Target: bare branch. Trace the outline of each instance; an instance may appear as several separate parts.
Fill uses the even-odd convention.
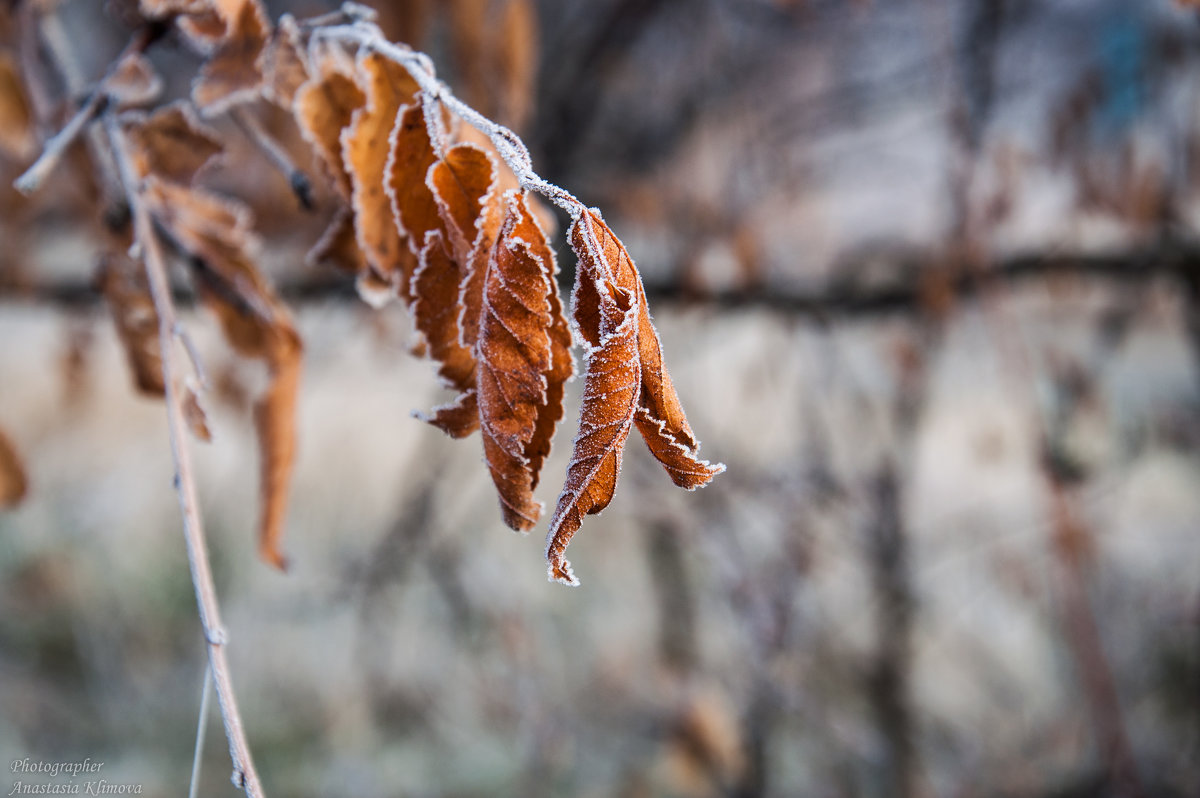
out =
[[[219,607],[211,570],[192,468],[190,445],[176,380],[179,368],[175,360],[175,332],[178,325],[161,244],[155,232],[151,216],[139,192],[139,183],[127,143],[114,114],[104,114],[104,125],[126,194],[133,221],[136,254],[144,264],[152,297],[158,316],[170,443],[176,470],[175,484],[183,520],[183,529],[200,618],[207,645],[209,662],[228,741],[233,767],[232,782],[251,798],[259,798],[263,793],[249,750],[235,696],[225,652],[226,635],[220,621]]]
[[[263,126],[257,117],[243,107],[235,107],[229,113],[233,120],[249,139],[255,143],[267,158],[287,179],[292,190],[300,204],[306,210],[313,210],[315,205],[312,193],[312,184],[306,173],[296,165],[283,147]]]

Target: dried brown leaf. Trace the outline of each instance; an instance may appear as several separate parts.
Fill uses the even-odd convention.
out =
[[[451,246],[451,253],[459,266],[460,288],[458,299],[457,335],[461,346],[471,350],[475,345],[478,334],[484,273],[503,218],[495,160],[487,151],[471,143],[463,143],[450,148],[443,159],[430,168],[426,181],[433,195]]]
[[[33,124],[33,118],[30,105],[20,78],[20,74],[15,60],[6,52],[0,52],[0,154],[18,161],[30,160],[36,153],[38,144]]]
[[[504,521],[513,529],[525,531],[535,526],[543,506],[532,497],[557,421],[562,418],[562,384],[572,371],[569,335],[557,298],[553,253],[528,208],[525,196],[512,191],[505,197],[506,217],[485,271],[477,352],[478,400],[485,458],[499,494]],[[564,349],[561,333],[568,335]]]
[[[523,130],[532,112],[537,74],[538,32],[537,13],[531,0],[506,0],[500,14],[499,22],[494,27],[495,72],[498,84],[496,88],[498,120],[519,132]]]
[[[725,467],[700,460],[697,454],[699,445],[689,425],[662,358],[661,343],[651,321],[640,276],[631,257],[594,208],[583,213],[572,226],[570,233],[571,244],[580,261],[580,274],[604,274],[618,286],[627,290],[635,297],[639,317],[638,350],[642,387],[639,400],[638,427],[651,452],[667,470],[675,484],[690,489],[702,486]],[[601,311],[597,293],[587,280],[577,281],[574,314],[581,335],[592,346],[598,345]]]
[[[125,55],[117,65],[114,71],[104,80],[104,89],[107,94],[118,107],[128,107],[148,104],[156,100],[163,90],[163,81],[146,58],[139,53],[132,52]]]
[[[270,385],[255,406],[261,465],[261,507],[258,548],[263,559],[281,569],[287,566],[280,545],[283,536],[289,484],[295,453],[295,401],[299,383],[302,344],[290,315],[254,264],[248,215],[243,208],[196,188],[183,187],[151,177],[145,181],[144,196],[152,213],[179,247],[189,254],[199,298],[216,314],[227,340],[243,356],[266,360],[271,376]]]
[[[582,275],[581,280],[592,282],[597,299],[595,310],[597,342],[587,354],[587,368],[579,425],[566,480],[547,534],[546,555],[549,579],[570,585],[579,584],[564,553],[568,543],[581,524],[584,515],[598,513],[607,507],[613,496],[620,470],[624,445],[632,428],[641,387],[638,350],[639,316],[636,298],[631,291],[617,286],[600,273]]]
[[[159,338],[159,317],[151,296],[144,270],[139,263],[122,254],[110,254],[102,255],[98,275],[99,286],[111,309],[118,336],[124,349],[138,390],[150,395],[162,395],[164,391],[163,371]]]
[[[429,355],[439,363],[439,376],[446,386],[458,392],[460,396],[449,405],[438,408],[426,420],[456,438],[467,436],[478,427],[478,412],[472,413],[474,407],[475,365],[473,353],[459,342],[457,323],[457,302],[461,281],[460,270],[449,251],[441,229],[429,231],[420,258],[420,264],[412,279],[413,300],[411,306],[415,325],[427,342]]]
[[[357,245],[354,226],[353,213],[348,206],[339,206],[326,230],[306,256],[306,262],[312,265],[327,265],[351,274],[361,274],[367,270],[367,262],[363,253]]]
[[[425,247],[427,233],[441,229],[442,223],[434,196],[426,183],[426,177],[436,158],[421,103],[414,103],[403,108],[390,135],[389,152],[385,175],[385,187],[398,228],[407,238],[410,249],[418,256]]]
[[[192,99],[205,115],[220,113],[235,104],[256,99],[263,85],[264,52],[270,31],[270,24],[264,8],[258,0],[215,0],[218,15],[225,28],[224,33],[203,65],[192,87]]]
[[[366,52],[359,57],[358,66],[366,93],[366,103],[354,113],[351,123],[341,134],[344,167],[351,181],[355,231],[358,245],[375,271],[382,276],[400,273],[406,280],[415,266],[415,259],[404,243],[392,211],[390,199],[385,192],[382,178],[389,158],[389,137],[401,106],[411,102],[419,87],[405,68],[377,52]]]
[[[23,499],[28,490],[28,479],[20,457],[12,443],[4,432],[0,429],[0,508],[7,508],[15,505]]]
[[[199,122],[187,103],[177,102],[159,109],[149,116],[141,113],[127,113],[122,115],[121,122],[130,141],[134,165],[140,176],[154,175],[181,184],[191,183],[198,171],[223,150],[222,143],[216,132]]]
[[[207,415],[200,401],[199,394],[194,385],[186,384],[182,392],[182,399],[181,403],[184,419],[190,431],[195,438],[203,442],[211,442],[212,434],[207,422]]]
[[[321,59],[317,73],[297,90],[293,107],[294,116],[303,137],[311,145],[340,195],[348,202],[352,197],[352,184],[342,156],[341,132],[351,124],[355,113],[366,101],[366,96],[351,75],[341,70],[334,59]]]
[[[291,14],[284,14],[280,19],[266,46],[263,69],[264,75],[263,93],[266,98],[286,109],[292,109],[296,92],[309,78],[308,72],[303,53],[299,27]]]

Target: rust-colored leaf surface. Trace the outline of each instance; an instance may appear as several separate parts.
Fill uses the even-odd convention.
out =
[[[148,116],[142,113],[127,113],[122,115],[121,122],[130,141],[134,165],[140,176],[145,177],[152,174],[180,184],[191,183],[198,171],[224,149],[217,133],[198,121],[186,103],[174,103],[158,110]]]
[[[572,247],[579,258],[581,273],[596,273],[608,275],[616,285],[629,291],[635,298],[638,309],[638,353],[642,386],[638,427],[651,452],[662,464],[676,484],[689,489],[699,487],[724,470],[724,466],[701,460],[697,454],[699,445],[688,423],[679,399],[663,361],[660,341],[651,321],[640,276],[631,257],[595,209],[585,211],[572,226],[570,233]],[[586,280],[577,284],[574,313],[582,336],[594,347],[598,337],[600,308],[598,295]]]
[[[393,213],[390,200],[384,190],[383,178],[389,156],[389,136],[401,107],[412,100],[419,88],[406,69],[376,52],[367,52],[359,57],[358,67],[366,95],[366,103],[355,111],[350,124],[340,135],[345,169],[350,179],[352,194],[351,199],[357,243],[372,268],[380,275],[389,275],[402,270],[410,275],[416,263],[403,241]]]
[[[309,78],[306,64],[302,54],[302,44],[299,27],[292,15],[284,14],[280,19],[268,42],[263,57],[264,67],[263,95],[284,109],[292,109],[295,96],[298,90]]]
[[[436,158],[421,105],[414,103],[403,108],[396,122],[389,141],[389,156],[386,167],[385,186],[398,227],[406,235],[410,249],[419,256],[425,246],[427,233],[441,228],[442,223],[434,197],[426,182],[427,175]]]
[[[524,195],[511,192],[505,197],[506,217],[485,271],[477,348],[478,400],[485,458],[498,492],[504,521],[513,529],[525,531],[535,526],[543,507],[532,496],[556,423],[562,416],[562,384],[572,371],[569,334],[564,348],[561,333],[567,331],[555,289],[553,252],[529,211]]]
[[[212,438],[211,430],[208,424],[207,414],[201,402],[197,389],[192,384],[188,384],[183,387],[181,405],[184,419],[193,437],[202,442],[211,442]]]
[[[478,334],[483,278],[502,219],[499,184],[495,162],[487,151],[471,143],[463,143],[450,148],[443,159],[429,169],[426,181],[432,193],[449,239],[452,253],[460,271],[459,311],[457,318],[457,335],[462,346],[473,350]]]
[[[411,307],[416,328],[423,334],[428,346],[428,354],[439,363],[439,376],[445,385],[459,393],[460,397],[444,408],[437,408],[427,420],[453,437],[466,437],[478,427],[478,416],[470,414],[475,401],[463,395],[475,393],[475,366],[473,353],[459,342],[457,331],[457,302],[461,279],[460,270],[449,251],[441,229],[429,231],[420,258],[420,264],[412,280],[413,301]]]
[[[101,260],[98,275],[98,282],[113,315],[117,333],[123,347],[138,390],[146,394],[162,396],[164,390],[161,351],[158,334],[159,318],[151,297],[144,270],[139,263],[122,254],[105,254]]]
[[[113,102],[120,107],[134,106],[148,104],[158,98],[163,88],[162,80],[145,57],[138,53],[128,53],[119,63],[111,75],[105,80],[104,89]]]
[[[258,0],[216,0],[215,4],[225,27],[225,33],[203,65],[192,87],[192,99],[206,116],[219,113],[234,104],[256,99],[263,85],[263,55],[270,32],[270,25],[264,8]]]
[[[350,125],[356,111],[366,103],[366,97],[351,75],[341,70],[334,59],[325,59],[320,62],[320,71],[297,90],[293,107],[294,116],[303,137],[311,145],[338,192],[348,202],[352,196],[351,178],[345,167],[342,155],[341,132]]]
[[[306,255],[306,262],[312,265],[327,265],[351,274],[358,274],[367,269],[367,263],[364,255],[357,245],[354,226],[353,211],[347,206],[340,206],[334,214],[326,230]]]
[[[566,546],[580,526],[584,515],[598,513],[607,507],[613,496],[620,470],[624,446],[632,427],[641,387],[638,352],[639,315],[635,296],[602,275],[593,273],[582,278],[588,281],[595,279],[597,343],[588,353],[579,427],[567,473],[566,481],[549,528],[546,547],[549,579],[569,585],[579,584],[565,555]]]
[[[14,60],[9,54],[0,51],[0,154],[18,161],[30,160],[36,153],[38,145],[34,129],[31,109]]]
[[[4,432],[0,429],[0,508],[5,508],[13,506],[20,502],[26,494],[28,489],[28,481],[23,464],[14,446]]]
[[[145,183],[145,197],[152,212],[176,245],[191,256],[189,261],[201,301],[215,313],[230,344],[242,355],[266,361],[271,379],[265,394],[254,405],[260,452],[260,496],[259,551],[263,559],[282,570],[287,564],[281,548],[290,480],[295,454],[295,403],[299,385],[302,345],[290,315],[255,265],[248,216],[244,209],[204,191],[150,178]]]

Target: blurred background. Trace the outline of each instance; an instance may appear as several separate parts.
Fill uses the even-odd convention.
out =
[[[255,206],[268,270],[293,308],[306,348],[285,576],[255,559],[258,466],[250,404],[265,375],[230,352],[210,314],[190,309],[184,318],[216,386],[208,400],[213,443],[196,446],[200,492],[247,732],[269,796],[329,796],[1200,796],[1200,14],[1175,0],[407,0],[378,4],[387,34],[428,52],[459,96],[523,133],[540,174],[601,209],[641,267],[671,373],[706,455],[729,469],[699,493],[679,492],[635,439],[612,505],[572,542],[578,590],[544,581],[542,525],[526,538],[504,528],[476,436],[457,443],[408,415],[444,400],[431,364],[408,356],[415,338],[402,308],[369,309],[334,271],[303,263],[331,208],[300,212],[283,178],[222,118],[230,153],[204,181]],[[0,425],[25,464],[29,495],[0,516],[0,759],[102,760],[110,780],[142,783],[145,795],[183,795],[189,777],[205,659],[174,494],[163,403],[136,393],[107,308],[92,287],[99,237],[87,177],[65,166],[29,201],[9,187],[41,145],[7,134],[0,156]],[[22,57],[21,8],[59,16],[86,78],[93,81],[128,38],[120,3],[24,1],[0,25],[10,64]],[[577,380],[538,494],[553,507],[579,410]],[[200,794],[233,795],[222,729],[212,713]],[[199,60],[170,38],[149,55],[179,97]],[[312,161],[287,119],[263,108],[269,126],[306,169]],[[271,13],[320,14],[333,3],[268,2]],[[569,286],[575,262],[559,231],[561,282]]]

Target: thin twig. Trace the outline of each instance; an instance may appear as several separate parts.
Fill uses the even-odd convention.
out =
[[[92,92],[80,108],[63,127],[60,131],[47,140],[42,152],[33,164],[13,182],[14,187],[23,194],[27,196],[35,192],[58,163],[65,152],[93,120],[103,111],[108,96],[103,92],[98,90]]]
[[[267,158],[287,179],[292,190],[304,210],[313,210],[315,206],[311,182],[306,173],[296,165],[283,147],[262,125],[259,119],[245,108],[236,107],[229,112],[232,119],[250,140],[254,142]]]
[[[189,787],[188,798],[197,798],[200,772],[207,726],[208,710],[211,692],[212,678],[211,664],[206,664],[203,683],[193,760],[192,772]]]
[[[139,184],[127,142],[115,116],[110,113],[104,115],[104,125],[127,197],[133,222],[135,246],[145,268],[153,302],[159,317],[159,332],[170,443],[176,470],[175,484],[183,520],[184,537],[213,679],[228,741],[233,768],[232,782],[251,798],[260,798],[263,793],[247,744],[225,653],[226,634],[220,622],[219,607],[211,570],[192,469],[189,439],[176,381],[179,370],[175,360],[175,332],[177,321],[162,250],[148,209],[139,193]]]

